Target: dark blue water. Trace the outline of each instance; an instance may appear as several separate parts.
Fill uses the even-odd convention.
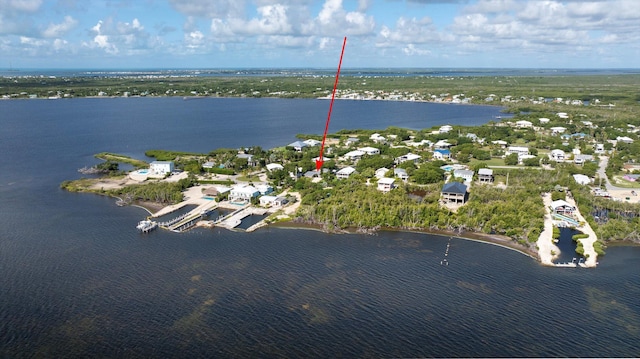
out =
[[[289,143],[297,132],[322,132],[322,123],[310,114],[326,110],[326,101],[284,100],[81,99],[66,101],[0,101],[0,357],[391,357],[638,356],[640,332],[640,248],[610,248],[597,269],[547,268],[521,253],[486,244],[453,239],[447,255],[449,266],[440,266],[449,238],[391,231],[374,236],[330,235],[314,231],[268,228],[248,234],[215,229],[198,229],[180,234],[159,230],[140,236],[134,225],[147,214],[141,208],[116,206],[113,199],[87,194],[74,194],[58,189],[61,180],[78,178],[77,168],[97,162],[92,154],[105,150],[141,157],[148,148],[200,151],[257,144],[268,148]],[[333,111],[341,111],[347,128],[382,128],[392,125],[418,128],[438,124],[489,120],[495,108],[448,105],[440,115],[432,117],[437,108],[428,104],[355,102],[338,102]]]

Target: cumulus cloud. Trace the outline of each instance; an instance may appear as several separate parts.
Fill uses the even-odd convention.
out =
[[[368,16],[365,12],[359,11],[355,11],[347,12],[344,8],[341,0],[326,0],[321,10],[315,19],[308,24],[303,24],[302,29],[304,34],[312,35],[336,36],[337,34],[344,35],[373,35],[376,24],[373,16]]]
[[[43,31],[42,35],[47,38],[56,38],[60,37],[64,35],[75,27],[79,22],[70,16],[65,16],[64,21],[58,24],[51,24]]]

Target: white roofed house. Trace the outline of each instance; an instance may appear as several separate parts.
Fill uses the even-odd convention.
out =
[[[528,155],[529,153],[529,149],[528,147],[518,146],[509,146],[506,151],[506,155],[515,153],[520,157],[524,155]]]
[[[249,202],[253,197],[257,197],[260,195],[260,191],[256,188],[252,186],[248,185],[240,185],[232,187],[229,196],[229,200],[237,202]]]
[[[532,122],[525,120],[518,120],[520,121],[516,121],[515,126],[518,128],[531,128],[532,126]]]
[[[562,127],[551,127],[550,130],[551,130],[551,134],[554,135],[564,133],[566,130],[566,128]]]
[[[360,159],[366,154],[364,151],[358,150],[354,150],[348,152],[343,155],[344,158],[349,160],[356,161]]]
[[[377,183],[377,189],[380,191],[384,192],[388,192],[395,188],[395,183],[394,185],[395,179],[393,178],[389,178],[385,177],[380,179],[379,179]]]
[[[383,144],[387,142],[387,139],[383,136],[378,133],[375,133],[370,136],[370,139],[376,143],[380,143]]]
[[[275,163],[271,163],[266,165],[267,170],[271,172],[281,170],[285,169],[284,168],[281,164]]]
[[[441,133],[447,133],[453,130],[453,127],[450,125],[444,125],[440,127],[438,132]]]
[[[394,171],[394,176],[399,178],[404,182],[406,182],[408,180],[409,176],[406,170],[402,168],[395,168]]]
[[[321,141],[313,139],[308,139],[302,142],[304,143],[311,147],[319,146],[323,143]]]
[[[576,208],[564,200],[556,200],[551,203],[551,208],[553,212],[553,213],[563,215],[571,215],[575,212]]]
[[[301,141],[295,141],[295,142],[288,144],[287,147],[293,147],[294,150],[299,152],[303,150],[303,148],[308,147],[309,147],[309,145]]]
[[[554,149],[550,151],[549,155],[549,159],[556,162],[562,162],[565,160],[566,156],[565,152],[562,150],[558,149]]]
[[[336,177],[339,179],[345,179],[349,178],[349,176],[356,172],[356,169],[352,167],[348,166],[348,167],[343,168],[336,172]]]
[[[410,153],[408,153],[404,155],[396,158],[395,161],[395,163],[399,164],[405,162],[410,161],[414,163],[418,163],[422,156]]]
[[[455,169],[453,173],[453,177],[461,178],[465,180],[465,182],[471,182],[473,179],[474,171],[461,169]]]
[[[358,148],[358,150],[363,152],[368,155],[378,155],[380,154],[380,150],[378,148],[370,147],[361,147],[363,148]]]
[[[374,176],[379,179],[384,178],[389,170],[390,169],[384,168],[380,168],[375,171],[375,175]]]
[[[587,185],[591,183],[592,182],[591,178],[585,175],[581,174],[574,174],[573,177],[576,183],[583,185]]]
[[[594,161],[594,159],[593,155],[579,154],[575,155],[574,156],[574,163],[577,164],[583,165],[584,163]]]
[[[170,173],[174,171],[174,165],[173,161],[153,161],[150,165],[150,171],[155,174],[165,175]]]

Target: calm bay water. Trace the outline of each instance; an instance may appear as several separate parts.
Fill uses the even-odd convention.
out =
[[[155,148],[207,152],[215,148],[259,145],[268,148],[293,142],[295,133],[322,133],[329,102],[316,100],[226,99],[86,99],[51,101],[0,101],[0,227],[0,357],[361,357],[472,356],[640,356],[640,273],[640,248],[610,248],[596,270],[545,268],[525,255],[492,245],[423,234],[387,232],[376,235],[330,235],[314,231],[268,228],[250,234],[200,229],[179,235],[159,230],[147,235],[139,235],[133,227],[146,212],[134,207],[117,207],[112,199],[86,194],[67,193],[58,188],[61,181],[80,177],[76,169],[97,162],[92,155],[105,150],[143,158],[145,150]],[[499,108],[408,103],[339,101],[335,104],[331,132],[344,128],[427,127],[443,124],[481,124],[499,114]],[[440,265],[449,242],[448,266]]]

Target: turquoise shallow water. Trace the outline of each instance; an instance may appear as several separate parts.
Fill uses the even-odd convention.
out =
[[[116,206],[113,199],[85,194],[68,193],[59,189],[61,180],[80,177],[76,169],[95,162],[91,155],[100,151],[124,152],[141,157],[145,149],[156,148],[197,151],[201,147],[216,148],[218,143],[202,129],[189,136],[196,128],[217,128],[207,121],[217,113],[212,101],[209,117],[187,116],[185,112],[205,113],[207,105],[195,112],[173,99],[129,99],[131,102],[89,101],[0,101],[0,150],[5,170],[0,171],[0,325],[0,357],[406,357],[639,356],[640,318],[640,259],[640,248],[611,248],[595,270],[547,268],[517,252],[481,243],[417,233],[385,232],[375,235],[332,235],[306,230],[267,228],[248,234],[215,229],[197,229],[181,235],[159,230],[143,236],[135,231],[135,224],[147,214],[141,208]],[[128,140],[146,131],[158,140],[134,145]],[[304,113],[307,102],[284,102],[290,113]],[[166,118],[156,118],[155,106],[163,108]],[[417,107],[412,122],[429,108]],[[224,111],[232,113],[234,101],[224,103]],[[165,132],[173,132],[173,142],[165,142]],[[288,138],[280,129],[272,135]],[[474,116],[474,107],[467,108],[469,118]],[[446,253],[449,266],[441,265]]]

